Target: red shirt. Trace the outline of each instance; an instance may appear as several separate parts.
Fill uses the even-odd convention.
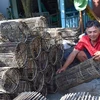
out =
[[[100,51],[100,35],[98,38],[97,42],[95,46],[92,46],[91,42],[90,41],[90,37],[89,39],[88,35],[86,35],[82,36],[82,37],[79,41],[75,47],[75,49],[80,50],[80,51],[84,49],[85,47],[87,49],[91,56],[93,56],[95,52]]]

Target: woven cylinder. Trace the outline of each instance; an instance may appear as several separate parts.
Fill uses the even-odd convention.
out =
[[[0,71],[0,83],[1,81],[0,86],[3,92],[5,92],[12,93],[17,87],[18,86],[20,77],[19,72],[17,69],[9,68],[2,68]]]
[[[19,42],[3,42],[1,43],[0,44],[0,53],[14,53],[16,51],[16,47]]]
[[[16,57],[15,53],[0,53],[0,67],[6,67],[4,66],[15,68],[19,67],[18,66],[16,59]]]
[[[24,68],[23,67],[21,74],[22,72],[21,79],[23,80],[32,81],[36,78],[37,72],[37,65],[35,61],[31,58],[27,58],[27,59],[25,63]]]
[[[35,36],[37,37],[34,37],[32,41],[31,41],[29,45],[30,45],[30,49],[33,59],[38,59],[36,58],[40,55],[41,49],[41,38],[39,36]]]
[[[44,75],[45,81],[46,83],[50,83],[53,78],[54,72],[53,66],[49,64],[45,70],[44,71]]]
[[[41,52],[37,59],[36,60],[38,71],[44,71],[48,65],[48,56],[47,52],[43,51],[41,51]]]
[[[4,93],[0,93],[0,100],[11,100],[10,96],[9,95]]]
[[[72,67],[72,68],[67,69],[66,71],[56,75],[56,82],[57,86],[61,92],[62,91],[63,91],[78,85],[91,80],[96,78],[100,77],[100,62],[99,61],[95,61],[91,58],[92,59],[89,59],[77,65]]]
[[[33,80],[33,85],[34,91],[40,92],[43,88],[44,84],[44,74],[41,72],[39,72],[36,77],[34,81]]]
[[[19,68],[23,68],[27,57],[27,48],[25,43],[21,42],[16,46],[16,51],[15,53],[16,57],[15,55],[17,63]]]
[[[63,46],[59,44],[60,45],[54,45],[50,48],[49,55],[49,61],[52,65],[56,65],[57,63],[57,62],[61,61],[61,60],[63,56],[64,50],[63,51]]]
[[[28,91],[26,92],[31,91],[31,86],[30,82],[26,81],[24,81],[20,80],[18,85],[16,89],[15,89],[13,93],[18,93],[16,94],[23,92]]]

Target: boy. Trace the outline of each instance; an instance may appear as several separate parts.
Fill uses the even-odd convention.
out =
[[[82,37],[78,42],[76,46],[75,46],[73,50],[68,57],[66,61],[62,67],[63,68],[58,69],[57,72],[58,73],[62,73],[60,72],[65,71],[68,66],[73,62],[75,58],[79,58],[77,59],[81,62],[87,60],[89,58],[93,57],[94,60],[96,60],[100,61],[100,23],[96,21],[88,21],[86,25],[86,35],[82,36]],[[90,57],[88,57],[87,53],[84,51],[87,51]]]

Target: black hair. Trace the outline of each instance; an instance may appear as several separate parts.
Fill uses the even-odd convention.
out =
[[[98,28],[100,28],[100,23],[99,22],[95,20],[90,20],[92,21],[88,21],[86,24],[86,28],[90,28],[90,27],[94,26]]]
[[[92,27],[92,26],[96,27],[100,29],[100,23],[98,21],[94,20],[91,20],[86,23],[85,35],[87,35],[86,30],[88,28]]]

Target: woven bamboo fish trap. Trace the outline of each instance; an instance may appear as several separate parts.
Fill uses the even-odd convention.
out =
[[[13,67],[18,67],[18,65],[16,61],[15,54],[13,53],[0,53],[0,66],[2,67],[6,66],[11,67],[15,68]]]
[[[37,72],[37,65],[35,61],[31,58],[27,58],[23,69],[22,70],[22,75],[21,79],[23,80],[32,81],[36,78]]]
[[[50,42],[51,38],[50,34],[48,32],[44,32],[43,30],[43,33],[41,37],[41,46],[42,50],[47,51],[49,51],[50,46],[51,46]]]
[[[1,81],[0,86],[2,90],[2,91],[6,92],[11,93],[16,89],[19,83],[20,77],[19,71],[17,69],[13,68],[0,68],[0,83]]]
[[[1,42],[0,45],[0,53],[10,53],[15,52],[16,48],[16,47],[19,42]]]
[[[55,81],[54,76],[51,81],[49,81],[51,82],[47,84],[47,89],[48,93],[56,93],[58,89]]]
[[[100,100],[100,96],[94,96],[90,94],[88,93],[90,92],[78,92],[76,93],[68,93],[63,96],[62,96],[60,100]]]
[[[23,92],[21,93],[15,98],[12,100],[47,100],[47,98],[40,93],[36,92],[32,91],[34,92]]]
[[[49,64],[45,70],[44,71],[44,75],[45,81],[46,83],[50,83],[53,78],[54,72],[53,66]]]
[[[49,53],[49,61],[52,65],[56,65],[56,63],[60,61],[62,59],[64,51],[62,45],[58,44],[59,45],[55,45],[51,46]]]
[[[0,65],[3,66],[17,67],[22,68],[26,60],[27,56],[27,51],[26,44],[23,42],[7,42],[0,44],[0,52],[1,50],[0,57]]]
[[[15,89],[13,93],[17,93],[17,94],[22,92],[26,92],[27,90],[27,92],[30,91],[31,91],[31,86],[30,82],[26,81],[24,81],[20,80],[18,85],[16,89]]]
[[[4,93],[0,93],[0,100],[11,100],[10,96],[8,94]]]
[[[44,84],[42,90],[40,92],[43,96],[47,96],[48,92],[46,84]]]
[[[27,48],[25,43],[24,42],[20,42],[16,47],[16,53],[15,51],[16,56],[16,60],[19,67],[19,68],[23,68],[26,60],[27,58]]]
[[[18,42],[3,42],[5,43],[1,43],[0,46],[0,53],[1,51],[0,56],[0,66],[3,67],[7,66],[8,67],[18,67],[17,61],[16,60],[16,56],[15,51],[16,53],[16,47],[18,44]]]
[[[62,91],[63,91],[78,85],[85,82],[89,81],[96,78],[100,77],[100,62],[99,61],[95,61],[91,58],[92,59],[89,59],[73,67],[66,70],[66,71],[56,75],[56,82],[57,86],[61,92]]]
[[[44,74],[41,72],[39,72],[36,77],[34,81],[33,80],[33,85],[34,91],[40,92],[43,88],[44,84]]]
[[[42,38],[41,42],[41,46],[42,50],[47,51],[48,52],[50,48],[51,44],[50,43],[50,39],[48,38],[49,39]]]
[[[24,33],[20,30],[19,25],[21,24],[15,21],[6,21],[8,22],[4,21],[6,22],[1,22],[0,26],[1,30],[1,36],[3,41],[17,42],[25,41],[26,36],[24,35],[26,34],[22,34]]]
[[[48,56],[47,52],[43,51],[41,51],[41,52],[37,59],[36,58],[37,67],[38,71],[44,71],[48,65]]]
[[[29,45],[30,45],[30,49],[33,59],[35,59],[40,55],[41,49],[41,38],[39,36],[35,36],[37,37],[34,37],[32,41],[31,41]]]

